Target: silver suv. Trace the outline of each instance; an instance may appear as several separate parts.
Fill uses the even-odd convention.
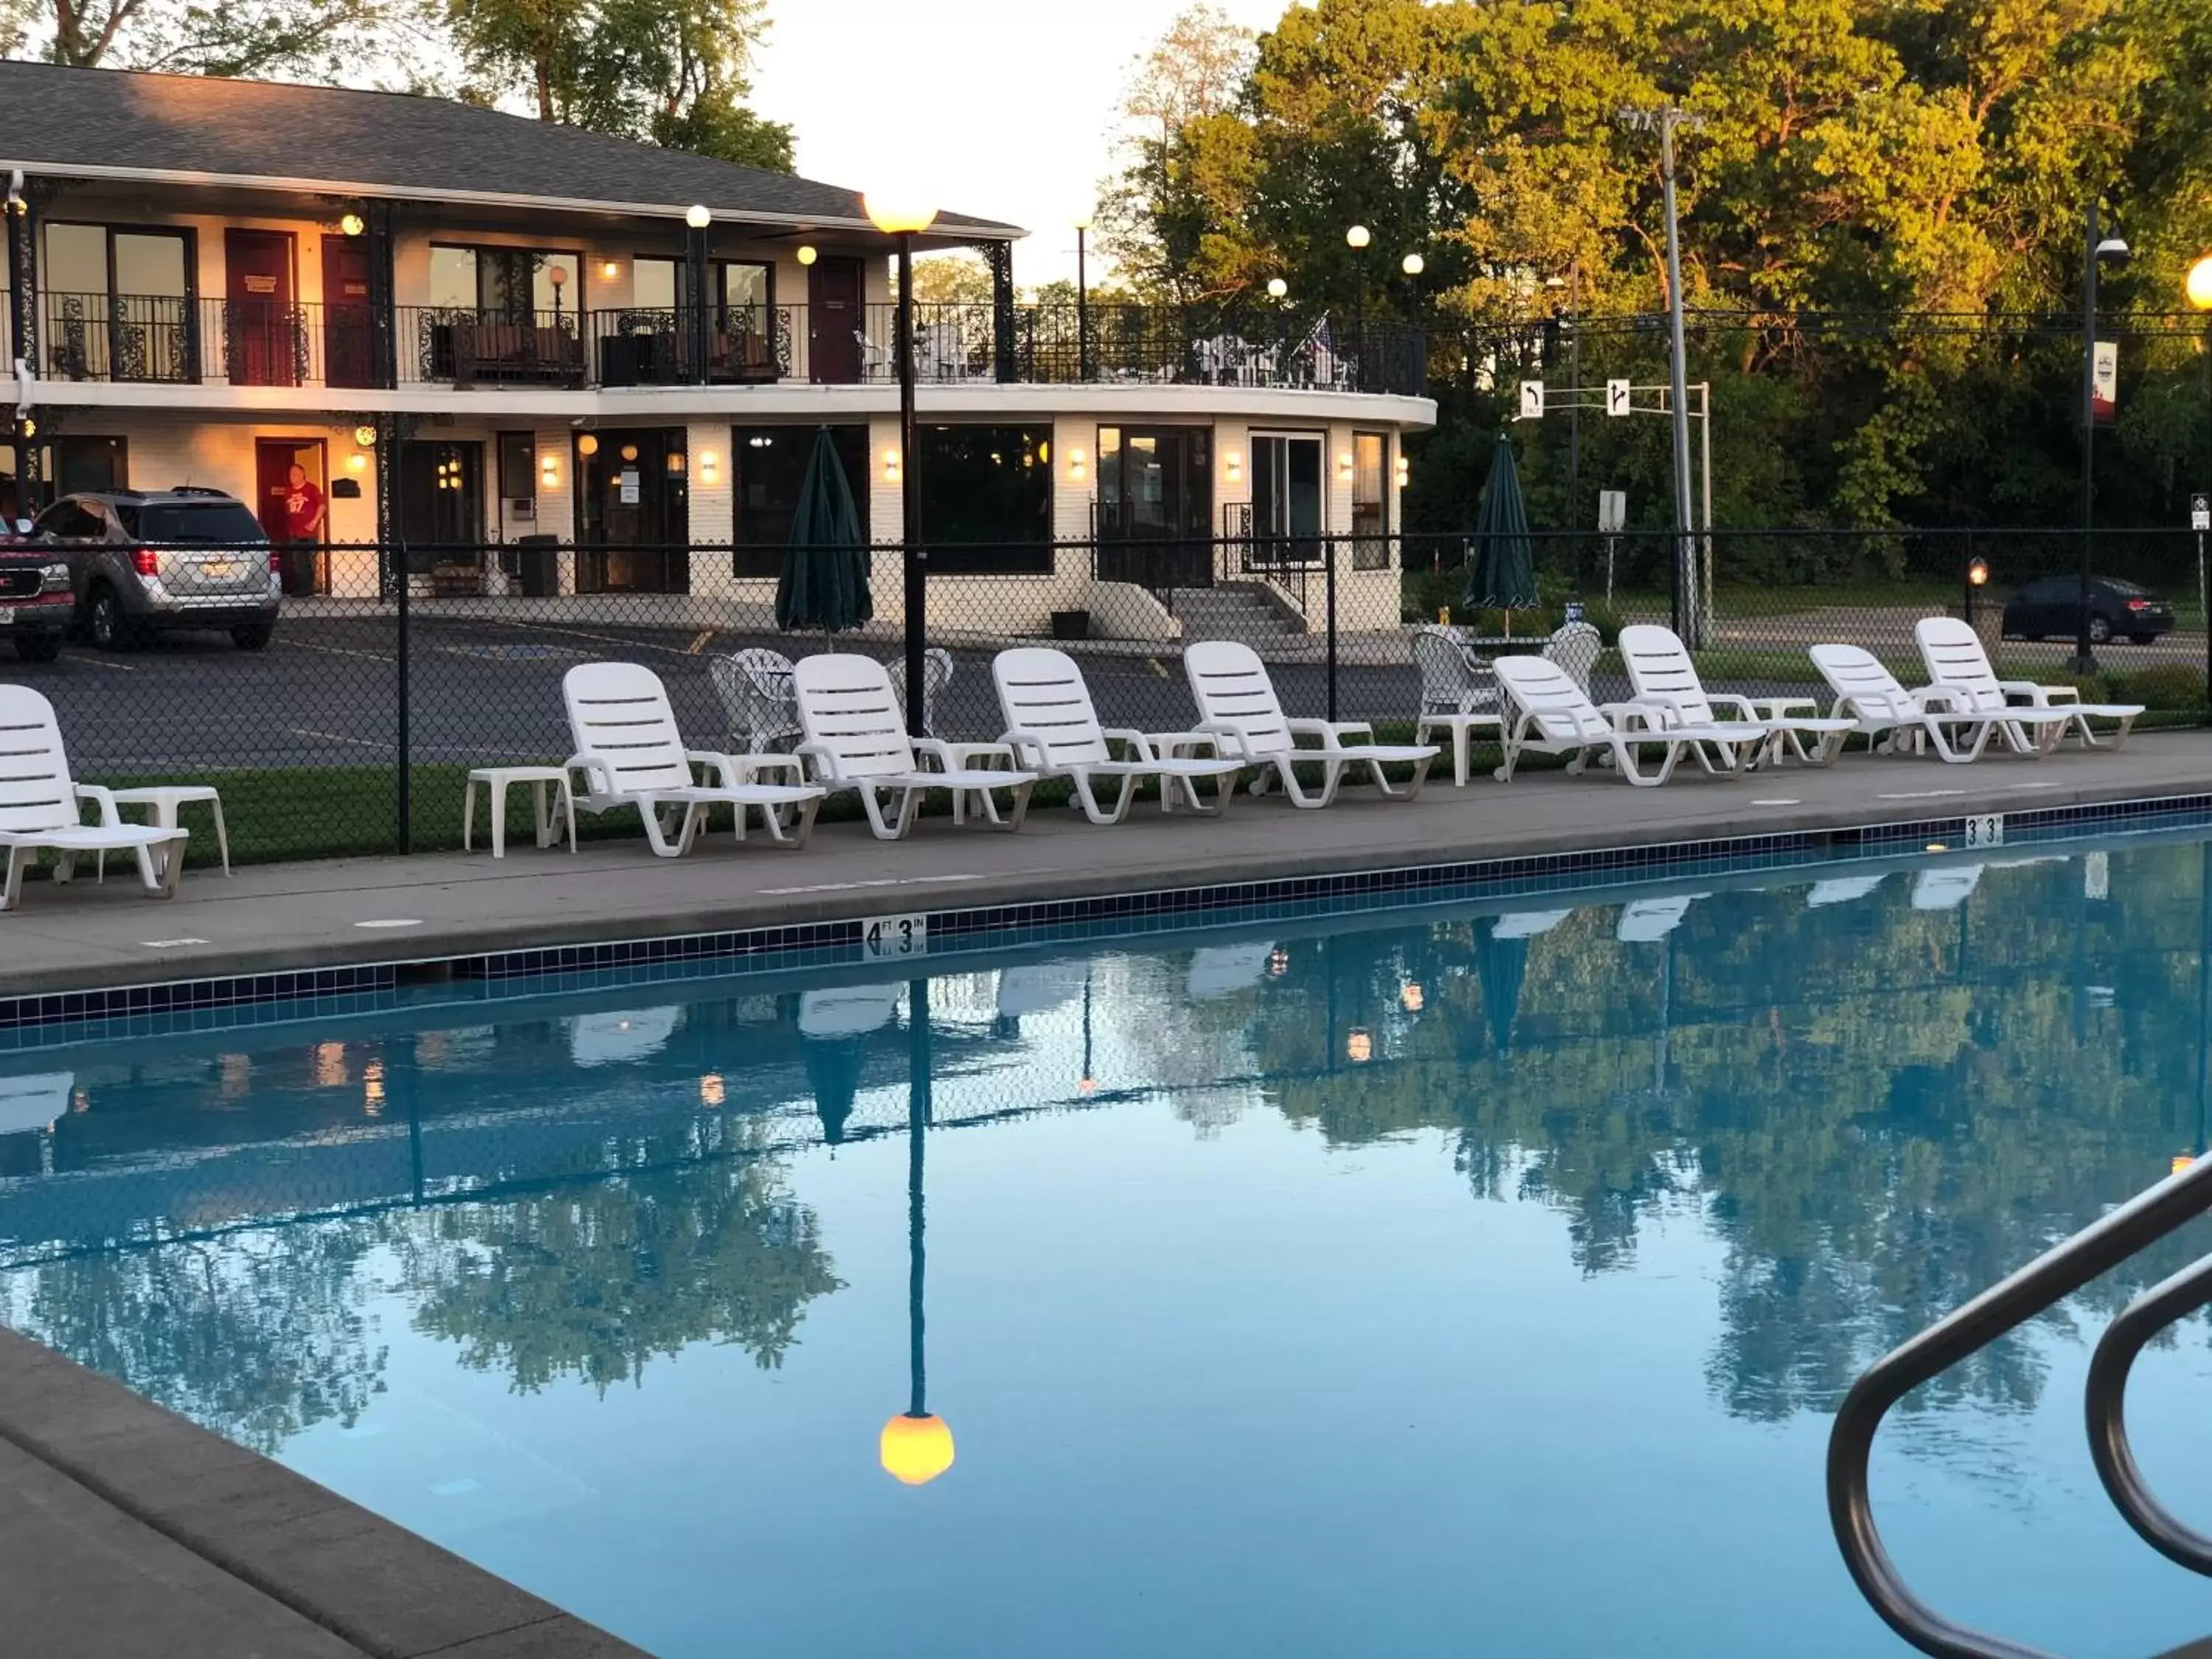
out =
[[[124,648],[155,631],[188,629],[226,630],[240,649],[260,650],[269,644],[282,603],[281,575],[265,532],[244,503],[221,491],[185,487],[168,490],[88,492],[62,497],[39,516],[36,537],[62,552],[69,566],[79,629],[103,651]]]

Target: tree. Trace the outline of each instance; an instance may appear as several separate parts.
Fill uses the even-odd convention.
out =
[[[994,301],[994,285],[990,272],[978,255],[963,251],[916,258],[914,266],[915,298],[918,303],[975,305],[989,306]]]
[[[485,102],[522,99],[544,119],[696,151],[726,161],[788,173],[793,167],[789,126],[764,120],[744,106],[750,53],[766,28],[765,0],[598,0],[594,3],[556,6],[548,0],[447,0],[445,19],[471,75],[470,94]]]
[[[343,81],[364,60],[393,57],[393,44],[405,45],[410,21],[396,0],[0,0],[0,48],[9,56],[31,55],[70,67],[112,67],[233,76],[296,76]]]

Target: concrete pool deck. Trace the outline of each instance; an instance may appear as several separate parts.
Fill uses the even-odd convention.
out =
[[[1712,778],[1687,765],[1662,789],[1634,789],[1607,773],[1536,772],[1500,787],[1483,771],[1463,790],[1443,777],[1411,805],[1382,802],[1357,787],[1325,811],[1296,811],[1277,795],[1236,802],[1222,819],[1170,818],[1141,802],[1121,826],[1097,827],[1061,806],[1038,807],[1016,836],[954,825],[941,810],[922,818],[906,843],[878,843],[857,821],[820,824],[808,849],[794,854],[756,838],[740,848],[723,832],[683,860],[650,858],[640,836],[586,843],[579,854],[511,842],[505,860],[454,853],[245,867],[231,878],[195,867],[173,902],[156,902],[112,867],[105,886],[31,884],[18,911],[0,918],[0,997],[352,964],[420,962],[552,945],[620,941],[870,916],[1459,862],[2212,793],[2212,732],[2139,734],[2125,752],[2067,750],[2039,762],[1999,756],[1966,766],[1853,753],[1827,769],[1786,766],[1739,779]]]
[[[825,823],[802,854],[718,838],[689,860],[653,860],[639,836],[586,845],[580,855],[520,845],[498,863],[483,853],[249,867],[231,879],[195,870],[173,903],[150,902],[131,879],[28,888],[21,910],[0,919],[0,996],[453,956],[1258,880],[2212,794],[2212,732],[2140,735],[2129,750],[1955,766],[1853,754],[1827,770],[1787,767],[1733,781],[1685,770],[1664,789],[1634,790],[1611,775],[1538,773],[1502,787],[1483,773],[1463,791],[1442,780],[1409,806],[1380,802],[1359,789],[1325,812],[1296,812],[1278,798],[1237,802],[1222,820],[1168,819],[1149,805],[1109,830],[1061,808],[1041,808],[1015,836],[925,818],[907,844],[878,844],[856,823]],[[614,1659],[639,1651],[250,1451],[231,1444],[22,1338],[0,1330],[0,1554],[16,1566],[10,1650],[54,1659],[246,1658]]]

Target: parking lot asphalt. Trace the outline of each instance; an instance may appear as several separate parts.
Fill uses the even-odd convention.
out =
[[[6,664],[0,673],[46,691],[56,703],[76,770],[88,778],[220,769],[391,764],[401,748],[401,647],[396,619],[387,612],[289,617],[265,652],[240,652],[221,635],[175,635],[131,651],[106,654],[75,644],[52,665]],[[557,757],[570,748],[561,695],[562,675],[578,662],[617,658],[646,662],[665,678],[687,740],[697,748],[726,748],[737,740],[707,673],[714,659],[755,645],[796,656],[823,648],[822,635],[702,626],[696,615],[671,622],[651,604],[610,600],[603,614],[477,616],[441,611],[413,618],[405,650],[407,746],[417,763],[484,763]],[[1194,719],[1176,641],[1078,650],[1103,723],[1156,731],[1183,729]],[[1401,633],[1345,635],[1338,647],[1336,718],[1407,721],[1419,708],[1419,678]],[[1910,658],[1915,611],[1810,614],[1722,622],[1717,644],[1791,656],[1821,639],[1847,637]],[[936,713],[936,730],[951,737],[994,736],[1002,726],[990,675],[991,655],[1012,640],[950,637],[956,672]],[[1320,718],[1330,714],[1324,641],[1312,635],[1261,645],[1288,713]],[[2121,672],[2155,664],[2191,667],[2203,660],[2203,635],[2173,635],[2151,647],[2105,647],[2104,660]],[[2004,644],[2000,659],[2006,672],[2057,675],[2069,648],[2056,642]],[[1801,677],[1771,670],[1723,682],[1731,689],[1764,696],[1815,688],[1809,663]],[[896,640],[840,637],[834,647],[895,659]],[[1598,700],[1627,695],[1626,684],[1599,676]]]

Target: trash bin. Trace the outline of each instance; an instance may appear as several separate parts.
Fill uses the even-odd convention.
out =
[[[558,537],[552,534],[531,534],[518,538],[520,573],[522,593],[527,597],[553,597],[558,592]]]
[[[1054,640],[1083,641],[1090,636],[1091,614],[1087,610],[1052,611],[1049,615],[1050,635]]]

